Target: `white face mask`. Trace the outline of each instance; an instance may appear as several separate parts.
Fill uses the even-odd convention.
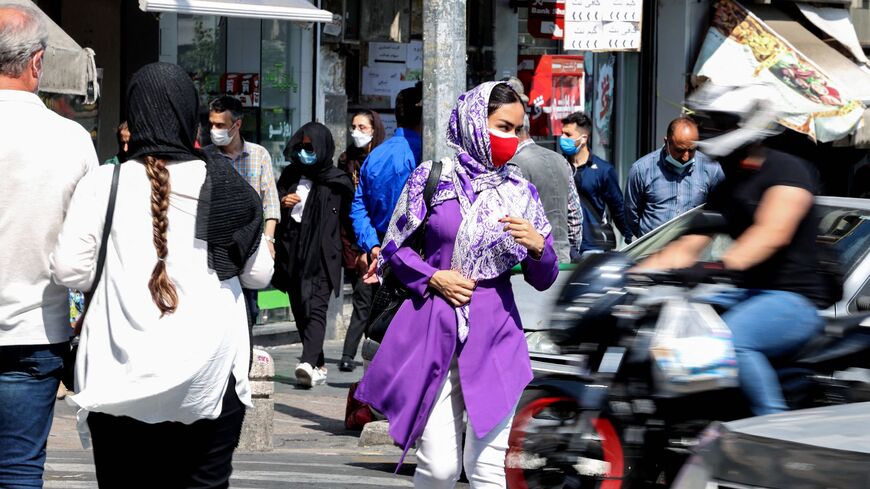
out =
[[[351,134],[354,144],[358,148],[362,148],[369,144],[373,140],[373,135],[364,133],[358,130],[354,130]]]
[[[229,134],[229,129],[220,129],[212,128],[210,131],[210,136],[213,143],[217,146],[221,147],[228,146],[232,142],[232,138]]]

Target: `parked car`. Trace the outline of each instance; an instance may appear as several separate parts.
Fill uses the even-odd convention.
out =
[[[814,488],[839,489],[862,489],[870,486],[870,403],[858,403],[795,411],[711,425],[701,438],[701,442],[673,485],[673,489],[786,489]]]

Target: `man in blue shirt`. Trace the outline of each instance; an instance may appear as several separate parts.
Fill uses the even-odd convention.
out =
[[[360,169],[359,182],[351,208],[350,214],[358,244],[365,256],[360,260],[370,260],[367,277],[371,278],[380,250],[381,241],[386,231],[396,204],[407,180],[412,172],[419,164],[422,157],[422,140],[420,135],[422,123],[422,83],[414,87],[403,90],[397,96],[395,110],[398,128],[392,137],[375,148],[366,159]]]
[[[706,202],[709,192],[725,179],[724,174],[719,164],[695,149],[699,136],[697,125],[690,117],[679,117],[669,124],[664,146],[644,156],[633,164],[626,186],[625,195],[625,208],[629,226],[636,237],[640,237],[675,217]]]
[[[616,172],[613,166],[604,160],[592,154],[588,147],[592,129],[592,122],[583,112],[575,112],[562,120],[562,135],[559,140],[560,149],[569,161],[576,187],[582,200],[583,218],[583,237],[580,247],[580,253],[592,251],[605,251],[600,237],[602,228],[611,226],[604,209],[609,210],[609,215],[628,243],[632,241],[632,233],[625,220],[623,199]]]

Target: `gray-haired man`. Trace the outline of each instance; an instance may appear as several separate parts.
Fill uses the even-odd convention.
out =
[[[553,245],[560,262],[571,263],[572,251],[578,256],[582,238],[582,228],[583,220],[580,199],[565,159],[559,154],[535,144],[529,133],[529,119],[526,115],[523,128],[519,133],[520,141],[516,156],[508,163],[519,167],[523,176],[536,187],[548,219],[552,225]]]
[[[30,8],[0,3],[0,159],[0,230],[0,353],[0,488],[41,488],[47,438],[51,427],[54,404],[70,335],[68,290],[51,282],[49,267],[49,255],[57,240],[67,207],[78,182],[88,170],[97,166],[97,157],[89,135],[81,126],[50,111],[36,95],[43,70],[43,58],[47,42],[47,30],[40,12]]]

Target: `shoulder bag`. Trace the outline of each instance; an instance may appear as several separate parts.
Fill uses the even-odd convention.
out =
[[[362,353],[364,359],[370,360],[367,356],[373,356],[384,336],[388,327],[399,308],[409,296],[409,292],[403,284],[391,274],[389,268],[385,268],[383,281],[375,294],[369,317],[369,321]],[[434,160],[423,193],[426,210],[426,216],[421,225],[409,239],[409,245],[424,258],[424,238],[429,216],[432,200],[442,173],[443,163],[439,160]]]

